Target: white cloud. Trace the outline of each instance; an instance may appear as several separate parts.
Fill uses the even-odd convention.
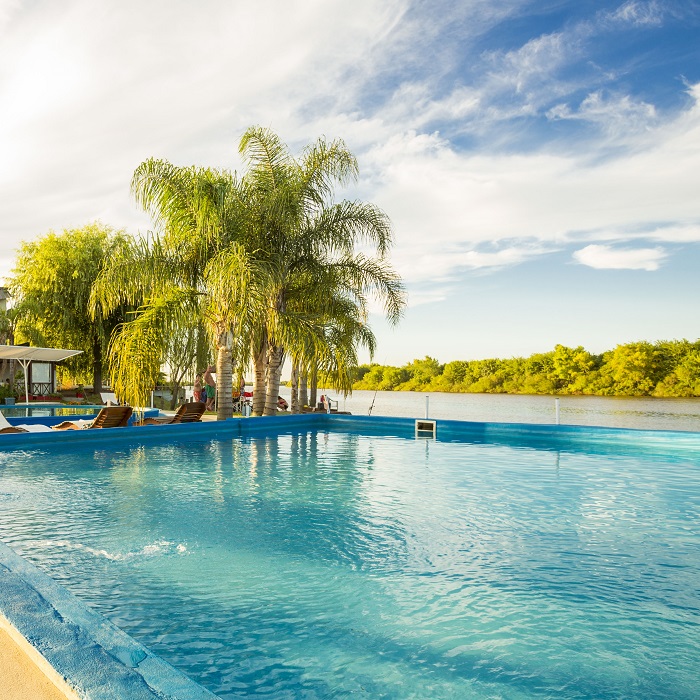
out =
[[[98,217],[117,226],[148,227],[148,221],[129,201],[129,181],[136,166],[148,156],[164,157],[178,163],[236,167],[236,144],[244,128],[253,123],[274,126],[284,137],[306,142],[314,136],[303,125],[303,111],[315,100],[338,93],[339,82],[352,93],[356,86],[347,68],[361,66],[392,30],[407,5],[401,0],[378,4],[365,0],[354,3],[310,1],[300,6],[270,1],[247,5],[224,5],[214,0],[193,4],[182,2],[102,2],[98,7],[86,0],[56,4],[41,2],[30,5],[2,5],[0,28],[0,153],[0,185],[3,189],[0,240],[7,251],[48,229],[78,226]]]
[[[547,78],[567,61],[572,52],[577,51],[576,42],[567,41],[571,35],[564,36],[561,32],[542,35],[529,41],[520,48],[506,52],[494,52],[489,56],[490,62],[495,65],[489,74],[489,83],[493,86],[499,86],[507,90],[514,89],[515,93],[523,93],[530,90],[532,86],[548,82]]]
[[[548,118],[555,120],[559,119],[577,120],[600,126],[601,132],[614,139],[614,144],[618,147],[636,137],[638,132],[651,129],[659,123],[656,109],[653,105],[641,100],[635,100],[629,95],[606,95],[600,90],[587,95],[576,110],[572,110],[568,104],[560,104],[550,109],[547,113]]]
[[[652,228],[643,237],[653,240],[661,241],[671,243],[696,243],[700,242],[700,223],[695,224],[683,225],[684,224],[669,226]]]
[[[371,175],[362,194],[370,196],[389,213],[396,227],[398,244],[394,257],[409,281],[433,277],[442,281],[461,269],[492,264],[516,264],[526,258],[515,256],[508,261],[502,251],[498,260],[483,255],[484,245],[497,243],[497,250],[526,250],[528,256],[550,251],[560,245],[592,240],[623,241],[642,239],[676,242],[697,240],[700,227],[700,201],[696,194],[696,175],[700,168],[700,111],[695,103],[678,117],[634,136],[632,147],[604,160],[593,150],[567,155],[544,151],[518,155],[456,152],[439,134],[427,135],[409,131],[389,137],[390,129],[378,116],[373,128],[378,140],[360,159]]]
[[[392,114],[412,114],[408,128],[419,129],[441,122],[449,122],[449,128],[458,133],[485,134],[499,125],[519,119],[535,119],[544,113],[551,119],[573,119],[590,124],[612,139],[628,138],[636,132],[656,125],[656,106],[613,89],[605,90],[601,87],[612,83],[620,76],[614,68],[600,66],[587,58],[591,43],[620,32],[635,24],[652,24],[652,17],[661,16],[655,3],[629,2],[613,12],[605,11],[586,19],[571,23],[556,31],[533,37],[521,46],[507,50],[493,49],[482,52],[475,60],[472,74],[464,85],[458,78],[454,87],[438,97],[436,87],[451,61],[440,54],[436,58],[434,71],[420,81],[404,81],[392,95],[388,106],[382,110],[387,117]],[[580,92],[588,90],[587,96],[581,101]]]
[[[390,120],[393,113],[400,119],[404,121],[407,114],[412,114],[411,128],[415,129],[422,128],[437,121],[446,121],[450,122],[459,121],[475,117],[480,113],[483,97],[482,93],[474,88],[461,86],[456,88],[446,96],[437,99],[427,83],[405,83],[394,93],[388,106],[381,111],[384,119]]]
[[[413,285],[419,283],[430,283],[441,287],[444,283],[457,282],[459,273],[467,270],[493,271],[517,265],[551,251],[543,246],[522,244],[504,247],[496,251],[474,249],[464,250],[458,245],[441,244],[437,246],[430,245],[432,241],[428,238],[420,241],[414,241],[401,245],[392,257],[394,264],[401,275]],[[410,302],[415,301],[413,294]],[[428,296],[425,291],[422,296]]]
[[[629,0],[614,11],[601,13],[601,20],[603,23],[618,24],[628,24],[636,27],[651,26],[660,26],[663,22],[663,10],[659,3],[655,1],[647,2],[641,2],[638,0]]]
[[[473,86],[466,92],[470,109],[478,118],[463,127],[468,131],[482,131],[492,125],[523,117],[533,117],[558,98],[563,98],[581,87],[578,81],[570,76],[562,77],[563,69],[582,56],[584,33],[580,24],[564,32],[543,34],[528,41],[522,46],[508,51],[496,50],[484,52],[481,56]],[[445,98],[445,102],[453,102],[463,89],[459,89]]]
[[[671,225],[660,225],[650,222],[643,225],[633,225],[629,227],[590,230],[578,232],[571,240],[580,241],[590,240],[601,241],[614,241],[620,243],[634,243],[640,241],[650,241],[671,244],[700,243],[700,223],[679,223]]]
[[[0,32],[10,20],[13,14],[19,10],[21,5],[21,0],[0,0]]]
[[[620,269],[657,271],[667,255],[666,251],[661,247],[652,248],[622,249],[604,245],[597,245],[593,244],[573,252],[574,259],[581,264],[598,269]]]
[[[700,165],[700,84],[688,86],[689,107],[677,117],[659,116],[653,105],[622,93],[594,90],[573,108],[566,98],[578,85],[557,75],[583,54],[583,42],[595,29],[586,22],[526,42],[521,48],[482,55],[486,71],[472,82],[439,93],[431,79],[450,71],[459,57],[440,54],[427,78],[393,84],[368,108],[367,92],[402,55],[409,63],[431,48],[446,19],[410,17],[408,1],[342,3],[315,0],[298,7],[270,0],[254,5],[226,5],[210,0],[194,6],[184,2],[103,2],[98,13],[88,0],[55,5],[38,2],[31,11],[11,2],[4,15],[0,4],[0,97],[4,114],[0,129],[0,183],[4,189],[0,232],[4,251],[51,228],[79,226],[96,217],[117,227],[146,230],[149,221],[129,202],[128,187],[134,168],[147,156],[165,157],[177,163],[237,167],[236,142],[245,127],[255,122],[270,126],[294,147],[321,135],[343,137],[359,159],[363,177],[354,193],[378,203],[393,218],[397,243],[393,260],[411,285],[431,281],[441,293],[465,269],[502,269],[578,241],[697,240],[700,206],[695,184]],[[506,142],[512,117],[541,114],[555,99],[560,103],[549,116],[595,124],[609,140],[536,147],[520,154],[494,148],[492,139],[463,152],[429,125],[443,121],[458,133],[485,133],[493,122],[502,122]],[[457,8],[476,28],[464,41],[472,41],[518,3],[481,3]],[[621,17],[644,17],[641,3],[627,3]],[[618,148],[613,158],[605,155],[611,143]]]

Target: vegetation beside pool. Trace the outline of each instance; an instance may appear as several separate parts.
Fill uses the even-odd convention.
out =
[[[371,300],[379,301],[389,322],[397,323],[405,303],[402,281],[389,262],[393,228],[386,214],[373,204],[356,200],[335,200],[335,190],[356,180],[359,164],[342,141],[319,139],[297,157],[268,129],[253,126],[245,132],[238,147],[246,168],[242,175],[225,170],[193,166],[183,167],[150,157],[135,171],[131,185],[134,200],[152,217],[154,231],[134,237],[98,223],[57,234],[53,232],[21,247],[9,287],[16,304],[2,320],[19,342],[28,341],[83,350],[82,356],[67,363],[70,372],[85,379],[90,373],[94,389],[102,386],[103,364],[118,398],[134,406],[147,405],[166,368],[176,388],[183,382],[192,383],[194,372],[216,362],[217,418],[232,416],[235,391],[250,366],[254,367],[252,415],[276,415],[282,364],[289,358],[294,382],[291,411],[316,404],[315,390],[319,381],[348,392],[360,347],[375,351],[375,338],[367,322]]]

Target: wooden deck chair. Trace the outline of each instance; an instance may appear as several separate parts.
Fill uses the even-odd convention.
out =
[[[147,418],[136,425],[163,425],[183,423],[200,422],[206,409],[206,404],[202,402],[188,402],[181,405],[177,410],[175,415],[163,418]]]
[[[11,425],[5,416],[0,411],[0,434],[8,433],[23,433],[28,431],[23,428]]]
[[[121,404],[117,399],[115,393],[111,392],[100,392],[100,396],[103,404],[110,406],[116,406]]]
[[[12,425],[9,422],[2,412],[0,412],[0,434],[2,434],[36,432],[50,432],[51,428],[42,424],[34,424]]]
[[[133,410],[130,406],[109,406],[101,409],[97,416],[91,421],[82,420],[74,421],[65,421],[53,427],[54,430],[68,430],[91,429],[103,428],[124,427],[128,425],[128,421],[132,414]]]

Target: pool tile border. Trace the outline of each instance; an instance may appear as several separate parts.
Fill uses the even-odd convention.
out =
[[[151,652],[100,614],[90,608],[45,574],[0,541],[0,614],[45,660],[77,695],[85,700],[113,700],[118,697],[133,700],[216,700],[216,696]]]

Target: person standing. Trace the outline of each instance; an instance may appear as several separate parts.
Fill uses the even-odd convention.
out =
[[[202,374],[200,371],[196,376],[194,384],[194,398],[196,402],[201,402],[206,403],[206,396],[204,388],[202,382]]]
[[[206,407],[208,411],[213,411],[215,407],[216,383],[212,374],[215,370],[215,366],[209,365],[203,377],[205,385],[206,401]]]

